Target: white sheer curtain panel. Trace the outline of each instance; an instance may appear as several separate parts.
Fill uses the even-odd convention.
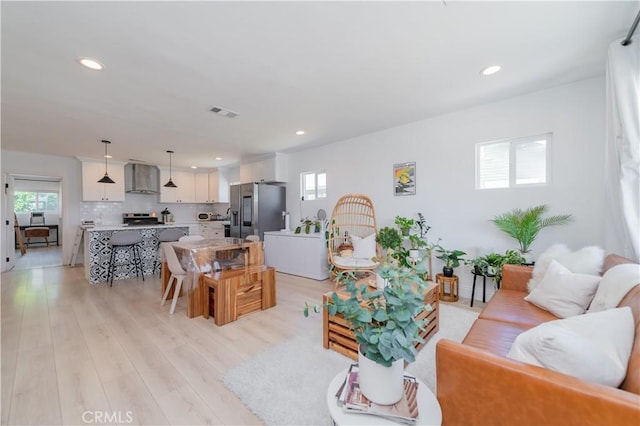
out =
[[[607,103],[607,134],[605,164],[605,186],[607,205],[605,221],[605,245],[607,250],[640,261],[640,36],[634,36],[630,45],[621,46],[621,39],[614,42],[609,46],[606,75]]]

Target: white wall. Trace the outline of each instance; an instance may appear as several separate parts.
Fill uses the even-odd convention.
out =
[[[55,177],[61,179],[62,196],[61,213],[61,225],[62,231],[59,237],[63,248],[64,263],[68,264],[70,259],[76,227],[79,222],[79,208],[81,197],[81,169],[79,161],[73,158],[58,156],[53,156],[2,150],[1,164],[2,168],[3,186],[6,181],[6,176],[12,174]],[[6,265],[5,258],[14,256],[13,252],[7,253],[7,244],[3,243],[2,247],[3,271]],[[13,212],[9,212],[4,207],[2,211],[3,221],[8,220],[13,226]],[[5,230],[8,234],[13,232],[12,226]],[[2,241],[6,242],[9,235],[4,235]]]
[[[414,217],[421,211],[432,228],[428,235],[430,242],[442,238],[442,245],[450,249],[460,249],[474,256],[516,247],[516,243],[497,230],[489,220],[497,214],[516,208],[547,204],[551,214],[571,213],[576,219],[569,226],[544,229],[533,245],[534,257],[554,242],[563,242],[575,249],[584,245],[604,245],[603,224],[604,198],[603,157],[605,133],[604,109],[605,95],[604,77],[599,77],[494,103],[435,117],[328,145],[291,154],[289,160],[289,181],[287,193],[287,205],[292,215],[292,228],[305,216],[313,216],[319,208],[325,208],[329,217],[338,198],[343,194],[357,192],[370,196],[374,202],[379,227],[392,226],[395,215]],[[479,191],[475,189],[475,143],[538,134],[553,132],[551,183],[544,187]],[[302,171],[327,170],[328,200],[300,202],[299,175]],[[417,196],[393,196],[392,164],[416,161]],[[472,277],[463,266],[455,271],[460,278],[462,296],[470,298]],[[437,259],[433,265],[436,272],[442,267]]]
[[[82,170],[81,163],[77,158],[34,154],[14,151],[2,150],[1,165],[4,185],[7,175],[27,175],[57,177],[61,179],[62,190],[61,217],[61,235],[60,239],[63,249],[63,261],[65,265],[70,263],[73,244],[77,229],[82,220],[94,220],[97,224],[110,225],[122,223],[122,212],[159,212],[166,207],[172,212],[177,223],[195,222],[196,213],[200,211],[211,211],[221,214],[225,214],[229,203],[199,204],[181,204],[159,203],[159,195],[126,194],[124,202],[107,203],[103,202],[82,202]],[[6,243],[6,238],[13,234],[13,213],[2,207],[3,220],[9,220],[11,227],[2,227],[7,234],[2,236],[2,271],[6,270],[5,258],[14,256],[11,243]],[[78,259],[78,263],[82,262],[81,254]],[[52,223],[47,218],[47,223]]]

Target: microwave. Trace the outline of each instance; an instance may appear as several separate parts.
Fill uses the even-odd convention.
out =
[[[207,221],[211,221],[213,216],[213,213],[211,212],[198,212],[196,216],[197,221],[202,222]]]

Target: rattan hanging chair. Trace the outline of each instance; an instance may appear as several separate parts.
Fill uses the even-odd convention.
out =
[[[338,277],[340,273],[354,272],[358,273],[373,272],[379,265],[377,259],[381,259],[381,250],[376,241],[377,227],[374,207],[370,198],[361,194],[346,194],[339,199],[334,209],[329,224],[328,233],[328,258],[333,279]]]

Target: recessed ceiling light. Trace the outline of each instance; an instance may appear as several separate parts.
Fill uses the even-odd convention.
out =
[[[297,132],[296,130],[296,135],[304,135],[305,133],[306,132],[302,130],[298,130]]]
[[[112,157],[111,155],[105,155],[102,157],[109,159],[113,158]]]
[[[191,166],[192,169],[197,169],[197,166]]]
[[[81,58],[77,61],[79,61],[79,63],[88,68],[95,70],[102,70],[105,66],[96,60],[89,58]]]
[[[501,66],[499,65],[492,65],[482,69],[480,72],[480,74],[484,76],[488,76],[496,73],[501,70]]]
[[[215,159],[219,161],[222,160],[222,157],[216,157]]]

